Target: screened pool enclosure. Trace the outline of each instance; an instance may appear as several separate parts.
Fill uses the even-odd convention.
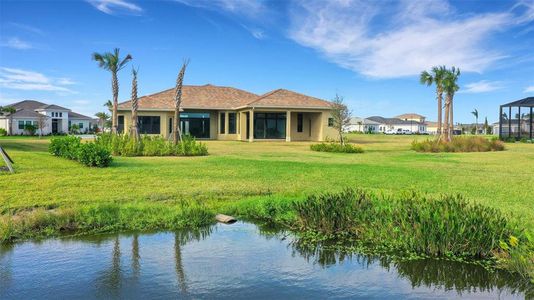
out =
[[[534,115],[533,116],[534,101],[534,97],[529,97],[523,99],[508,103],[500,106],[499,135],[501,139],[513,138],[517,140],[524,139],[533,139]]]

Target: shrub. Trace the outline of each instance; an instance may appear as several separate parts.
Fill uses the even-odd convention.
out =
[[[343,145],[338,143],[330,142],[331,143],[326,143],[314,144],[310,146],[310,149],[314,151],[325,152],[346,153],[362,153],[364,152],[362,148],[351,144],[345,144]]]
[[[107,167],[111,164],[112,160],[111,154],[109,150],[100,145],[93,143],[84,143],[79,146],[78,151],[77,157],[79,162],[87,166],[92,167]]]
[[[56,137],[51,139],[49,147],[49,152],[56,156],[67,158],[72,160],[76,160],[78,156],[78,149],[81,144],[81,138],[74,136],[67,136],[63,137]]]
[[[34,125],[30,124],[26,124],[24,127],[24,131],[28,133],[28,135],[32,135],[31,136],[35,135],[36,131],[37,131],[37,127]]]
[[[7,136],[7,131],[5,129],[1,128],[0,129],[0,136]]]
[[[72,160],[76,160],[87,166],[93,167],[105,167],[109,166],[112,160],[110,151],[102,145],[90,142],[86,143],[81,143],[81,138],[74,136],[66,136],[64,137],[58,137],[52,138],[49,147],[49,152],[55,156],[67,158]]]
[[[489,139],[482,137],[455,137],[449,142],[435,140],[415,141],[412,142],[411,149],[420,152],[476,152],[499,151],[503,151],[505,148],[503,142],[496,139]]]
[[[186,135],[182,136],[182,141],[175,146],[172,142],[160,136],[151,136],[147,135],[143,136],[137,141],[132,137],[126,134],[119,135],[106,133],[97,136],[95,143],[101,145],[107,149],[110,150],[113,155],[122,156],[203,156],[208,155],[208,151],[206,145],[196,141],[194,137]]]

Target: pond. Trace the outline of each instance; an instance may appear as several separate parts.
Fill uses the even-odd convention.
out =
[[[218,224],[201,230],[172,232],[115,234],[53,239],[37,242],[33,241],[0,247],[0,299],[65,299],[124,298],[128,299],[173,298],[295,299],[354,298],[376,299],[433,298],[479,298],[524,299],[527,287],[521,284],[519,279],[504,272],[489,272],[479,266],[448,261],[428,259],[396,263],[384,259],[322,251],[302,251],[290,234],[270,230],[248,223],[239,222],[231,225]]]

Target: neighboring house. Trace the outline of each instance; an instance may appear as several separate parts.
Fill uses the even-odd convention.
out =
[[[425,123],[425,121],[426,117],[415,113],[407,113],[394,117],[405,121],[415,121],[421,123]]]
[[[95,123],[92,118],[73,112],[69,109],[54,104],[50,105],[34,100],[26,100],[8,105],[5,107],[13,107],[17,110],[12,116],[6,115],[0,115],[0,127],[9,132],[9,127],[12,126],[12,131],[13,135],[17,135],[28,134],[24,129],[26,125],[33,125],[38,128],[36,133],[39,134],[39,120],[42,119],[45,123],[42,134],[44,135],[51,134],[68,133],[71,123],[84,128],[81,132],[86,132],[90,130],[94,127]],[[12,119],[11,125],[9,121],[10,116]]]
[[[344,131],[347,132],[354,132],[373,133],[377,133],[379,128],[380,123],[365,118],[355,117],[350,119],[350,124],[346,126],[345,125]]]
[[[378,116],[374,116],[366,118],[379,124],[378,127],[378,131],[384,133],[388,131],[400,132],[404,130],[408,130],[413,133],[426,133],[427,130],[426,125],[424,122],[417,121],[409,119],[404,120],[397,118],[386,118]]]
[[[427,121],[425,122],[426,126],[426,129],[427,133],[434,135],[436,135],[438,132],[438,123],[436,122],[431,121]]]
[[[180,121],[181,130],[183,134],[188,134],[200,139],[253,141],[258,140],[319,141],[331,138],[336,138],[337,134],[333,127],[330,102],[284,89],[277,89],[261,96],[239,89],[208,84],[200,86],[187,85],[183,87]],[[161,92],[138,98],[138,126],[141,134],[158,134],[168,137],[172,131],[174,108],[174,89],[169,89]],[[120,133],[131,127],[131,102],[127,101],[119,104],[118,123]]]

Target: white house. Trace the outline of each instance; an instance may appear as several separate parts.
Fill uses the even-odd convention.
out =
[[[69,109],[53,104],[49,105],[35,100],[25,100],[23,101],[8,105],[5,107],[13,107],[16,111],[11,115],[3,113],[0,117],[0,128],[5,129],[9,134],[11,126],[13,135],[19,135],[28,134],[25,130],[25,125],[34,125],[37,129],[37,134],[40,132],[39,123],[43,123],[42,134],[44,135],[51,134],[68,133],[71,125],[76,124],[80,129],[79,131],[83,133],[90,131],[96,126],[95,120],[89,117],[73,112]]]
[[[424,122],[424,116],[422,121],[417,121],[413,119],[387,118],[377,116],[374,116],[366,118],[379,124],[378,127],[378,132],[386,133],[386,131],[401,132],[404,130],[408,130],[412,133],[417,133],[422,134],[427,132],[426,124]]]
[[[344,131],[347,132],[354,132],[373,133],[377,133],[380,124],[377,122],[365,118],[355,117],[350,119],[350,124],[346,126],[345,125]]]

